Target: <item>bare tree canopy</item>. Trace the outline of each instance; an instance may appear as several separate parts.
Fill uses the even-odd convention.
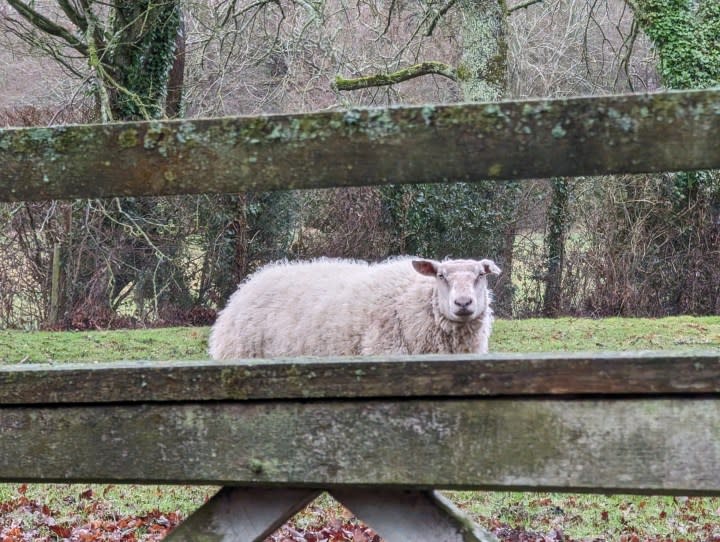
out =
[[[353,188],[340,191],[264,192],[190,198],[95,200],[0,205],[0,326],[99,327],[145,323],[209,322],[237,283],[261,264],[272,259],[338,256],[377,260],[396,253],[493,257],[505,271],[495,288],[503,315],[711,313],[720,309],[718,259],[720,184],[715,173],[541,180],[516,184],[482,183],[482,171],[470,183],[445,187],[424,185]],[[533,97],[560,97],[712,86],[718,84],[718,3],[713,1],[585,0],[502,1],[434,0],[407,3],[399,0],[212,0],[208,2],[144,1],[10,0],[0,3],[0,119],[4,125],[33,126],[129,119],[155,119],[342,110],[359,106],[421,105]],[[352,91],[335,82],[352,82]]]

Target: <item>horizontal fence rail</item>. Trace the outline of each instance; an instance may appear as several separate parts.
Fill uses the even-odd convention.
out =
[[[5,366],[0,369],[0,481],[155,482],[281,487],[418,489],[437,488],[515,489],[681,494],[720,494],[720,353],[635,353],[404,357],[391,359],[269,360],[226,362],[134,362],[61,366]]]
[[[0,130],[0,201],[7,201],[236,192],[255,190],[315,188],[378,184],[494,180],[720,168],[720,89],[655,94],[471,104],[370,109],[292,115],[125,123]]]
[[[401,356],[389,358],[338,358],[327,360],[318,358],[222,361],[115,362],[98,364],[14,365],[0,367],[0,403],[17,405],[101,403],[313,399],[368,399],[398,397],[462,397],[620,395],[663,396],[696,394],[720,394],[720,351],[705,352],[615,352],[467,355],[447,355]]]
[[[170,483],[331,488],[359,486],[393,489],[455,489],[550,490],[677,494],[720,494],[720,400],[687,397],[674,399],[578,399],[569,404],[565,400],[516,398],[484,400],[456,399],[282,401],[83,405],[19,407],[6,406],[0,409],[0,481],[49,482]]]

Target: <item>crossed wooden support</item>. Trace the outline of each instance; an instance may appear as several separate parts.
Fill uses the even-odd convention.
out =
[[[351,488],[330,491],[331,495],[379,533],[388,542],[496,542],[497,538],[491,533],[480,528],[451,502],[435,491],[406,491]],[[225,541],[262,542],[291,517],[318,496],[322,490],[312,489],[263,488],[239,488],[225,487],[191,516],[165,539],[169,542],[195,542],[209,540]]]

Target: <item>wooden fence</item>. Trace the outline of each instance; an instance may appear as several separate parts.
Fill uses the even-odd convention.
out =
[[[135,362],[86,365],[11,365],[0,368],[0,481],[218,484],[226,487],[170,535],[172,541],[219,540],[260,541],[322,490],[327,490],[391,542],[493,540],[493,536],[472,524],[437,489],[543,490],[720,495],[720,352],[696,353],[611,353],[262,360],[227,362]],[[360,110],[319,114],[0,130],[0,201],[64,198],[197,193],[389,183],[433,182],[720,168],[720,90],[633,96]]]

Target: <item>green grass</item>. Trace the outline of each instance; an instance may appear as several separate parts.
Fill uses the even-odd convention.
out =
[[[663,536],[673,540],[710,540],[715,534],[720,534],[720,498],[663,497],[484,492],[451,492],[450,497],[483,524],[499,523],[527,531],[546,533],[558,528],[567,536],[577,540],[597,538],[617,540],[628,533],[639,533],[641,541]],[[720,317],[683,317],[657,319],[631,318],[611,318],[599,320],[570,318],[497,321],[491,341],[491,351],[505,352],[720,349]],[[208,328],[165,328],[161,329],[82,332],[46,332],[0,331],[0,363],[48,363],[141,360],[206,359]],[[107,507],[105,513],[119,515],[141,515],[155,509],[185,515],[201,504],[216,489],[211,487],[150,486],[30,485],[25,494],[70,518],[78,515],[89,506],[80,495],[91,489],[96,512],[101,499]],[[339,513],[339,508],[326,500],[321,503],[324,513],[318,514],[318,506],[308,509],[298,521],[307,523]],[[18,484],[0,485],[0,503],[18,496]],[[22,521],[33,522],[31,516]]]
[[[10,330],[0,330],[0,363],[24,363],[117,361],[122,360],[182,360],[207,358],[207,346],[208,328],[183,328],[170,328],[103,331],[62,332],[29,332]]]
[[[448,496],[473,517],[493,520],[527,531],[545,533],[557,530],[576,540],[601,538],[610,541],[616,541],[624,534],[639,534],[641,539],[700,540],[711,540],[714,533],[720,535],[720,517],[718,508],[719,498],[618,495],[583,495],[548,493],[525,493],[449,492]]]
[[[683,316],[668,318],[618,318],[594,319],[580,318],[534,319],[510,321],[497,320],[491,339],[491,351],[512,352],[577,351],[630,350],[705,349],[720,348],[720,316],[700,317]]]
[[[119,516],[138,516],[155,509],[177,512],[184,515],[189,514],[214,493],[217,488],[198,486],[124,485],[80,484],[31,484],[27,485],[9,484],[0,484],[0,503],[16,498],[20,492],[31,501],[41,502],[54,510],[60,510],[67,516],[81,513],[87,502],[101,499],[113,503],[111,512]]]
[[[704,317],[683,316],[670,318],[610,318],[597,320],[582,318],[507,320],[497,320],[491,340],[491,351],[504,352],[582,351],[615,350],[656,350],[698,348],[705,349],[720,348],[720,316]],[[62,332],[30,332],[0,329],[0,363],[90,362],[128,360],[183,360],[207,358],[207,340],[209,328],[178,327],[172,328],[102,331]]]
[[[71,540],[96,541],[100,540],[155,541],[164,536],[168,529],[195,510],[213,494],[217,488],[207,487],[172,486],[39,484],[27,485],[0,484],[0,540],[8,542]]]

